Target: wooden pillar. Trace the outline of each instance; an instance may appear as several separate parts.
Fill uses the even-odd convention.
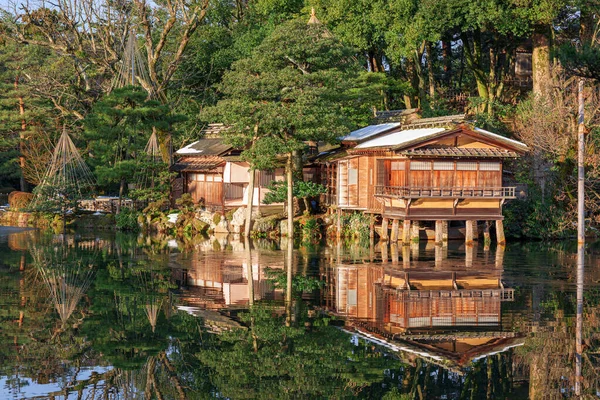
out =
[[[382,263],[387,263],[388,261],[388,242],[383,240],[379,242],[380,250],[381,248],[381,253]]]
[[[375,228],[375,217],[372,215],[371,214],[369,229],[369,238],[372,240],[374,238]]]
[[[466,245],[465,248],[465,267],[470,269],[473,265],[473,261],[475,258],[476,252],[477,247],[475,243],[472,242],[471,245]]]
[[[337,230],[336,234],[338,241],[340,240],[341,236],[341,211],[338,207],[337,212],[337,225],[336,230]]]
[[[381,237],[380,235],[381,240],[387,241],[388,239],[388,218],[385,218],[385,216],[382,220],[381,233]]]
[[[402,241],[404,246],[408,246],[410,243],[410,235],[411,221],[409,220],[405,220],[404,219],[403,224]]]
[[[411,242],[416,243],[420,242],[419,241],[420,227],[419,221],[412,221],[411,237],[410,238]]]
[[[503,222],[502,220],[497,220],[495,224],[496,225],[496,229],[497,243],[500,245],[505,245],[506,242],[504,233]]]
[[[402,249],[402,253],[403,267],[406,269],[410,268],[410,247],[408,246],[403,246]]]
[[[472,221],[467,220],[466,222],[465,220],[465,243],[468,247],[469,246],[473,244],[473,234],[474,236],[473,229],[473,225]]]
[[[442,245],[443,243],[443,222],[445,221],[437,220],[435,222],[435,244],[438,245]]]
[[[490,235],[490,221],[486,220],[484,224],[484,229],[483,233],[484,241],[484,251],[489,251],[491,242]]]
[[[398,263],[399,258],[398,245],[397,241],[392,241],[390,244],[391,261],[394,265]]]
[[[449,237],[448,236],[449,225],[449,221],[441,221],[442,227],[442,241],[445,247],[446,245],[447,247]]]
[[[418,242],[412,242],[410,245],[410,247],[412,255],[412,259],[416,261],[417,260],[419,259],[420,247]]]
[[[397,219],[393,219],[392,222],[392,227],[390,240],[392,243],[396,243],[398,240],[399,220]]]
[[[439,245],[438,246],[436,242],[435,251],[435,267],[437,268],[441,268],[443,264],[444,256],[444,250],[443,246]]]
[[[499,245],[496,247],[495,262],[495,268],[498,269],[503,269],[504,260],[505,246],[503,245]]]

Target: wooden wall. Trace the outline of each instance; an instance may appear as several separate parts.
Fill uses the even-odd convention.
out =
[[[191,194],[194,202],[198,203],[203,200],[205,205],[223,205],[223,181],[221,171],[216,172],[212,172],[190,173],[186,173],[186,192]]]

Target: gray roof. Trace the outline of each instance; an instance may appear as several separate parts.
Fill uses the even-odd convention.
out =
[[[341,138],[342,141],[355,142],[360,142],[365,140],[376,135],[384,133],[399,127],[400,127],[402,123],[396,122],[394,123],[388,123],[375,125],[371,125],[357,130],[352,132],[346,136]]]
[[[222,155],[232,149],[233,147],[229,145],[223,143],[222,139],[214,138],[209,139],[201,139],[186,146],[176,151],[176,155],[195,156],[217,156]]]

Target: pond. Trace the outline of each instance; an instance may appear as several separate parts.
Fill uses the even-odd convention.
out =
[[[342,243],[334,246],[304,245],[257,240],[247,244],[231,237],[196,238],[184,243],[168,238],[87,232],[64,235],[31,231],[0,235],[0,398],[107,399],[283,398],[371,398],[404,399],[557,398],[584,396],[597,397],[600,368],[600,243],[589,243],[586,249],[583,292],[579,291],[579,318],[575,243],[510,243],[505,247],[464,246],[460,241],[444,247],[423,243],[402,247],[368,243]]]

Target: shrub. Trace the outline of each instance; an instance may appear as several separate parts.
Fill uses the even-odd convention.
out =
[[[130,231],[134,232],[139,231],[140,228],[138,222],[138,217],[139,213],[137,211],[127,208],[123,208],[120,213],[116,214],[115,218],[116,226],[117,230],[124,231]]]
[[[30,203],[33,198],[33,194],[31,193],[16,191],[12,191],[8,196],[8,201],[10,209],[15,210],[19,210],[23,209]]]

